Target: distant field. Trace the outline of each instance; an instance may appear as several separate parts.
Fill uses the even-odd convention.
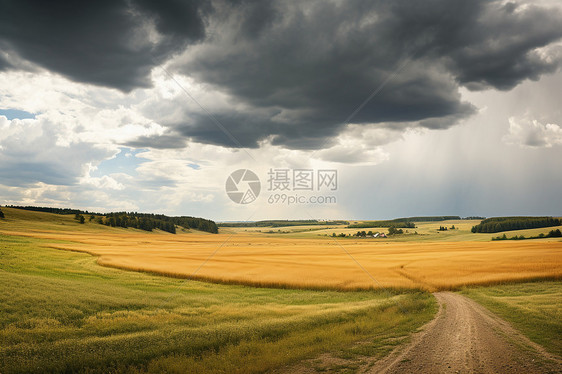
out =
[[[61,246],[66,243],[27,237],[0,235],[0,373],[86,372],[91,373],[160,373],[211,372],[254,373],[277,369],[328,352],[351,357],[359,363],[363,357],[377,357],[388,352],[434,315],[437,306],[430,294],[418,292],[393,293],[372,291],[354,292],[287,290],[220,285],[162,277],[101,267],[95,264],[95,258],[85,254],[47,248],[48,243]],[[153,234],[152,238],[170,238],[174,236]],[[63,219],[58,223],[73,224]],[[94,226],[84,231],[91,233]]]
[[[488,287],[466,288],[461,292],[472,298],[509,322],[535,342],[543,346],[552,353],[562,356],[562,282],[534,282],[532,283],[511,284]]]
[[[239,228],[227,230],[217,235],[196,232],[178,235],[150,233],[121,229],[109,231],[97,224],[55,223],[52,228],[46,223],[40,222],[32,227],[28,222],[19,220],[15,217],[14,221],[0,223],[0,232],[43,239],[52,248],[87,252],[97,256],[99,265],[217,282],[286,288],[335,289],[345,290],[383,288],[436,290],[455,289],[465,285],[485,285],[508,281],[562,278],[562,240],[545,240],[492,242],[462,241],[469,236],[480,238],[482,234],[472,234],[468,232],[471,221],[443,222],[420,224],[418,235],[404,235],[402,239],[383,240],[348,238],[335,239],[318,235],[316,231],[298,232],[291,234],[267,234]],[[444,224],[453,225],[461,229],[438,233],[435,229]],[[294,231],[305,227],[293,227]]]
[[[394,242],[434,242],[453,241],[457,242],[462,241],[490,241],[499,234],[495,233],[473,233],[470,231],[473,226],[480,222],[479,220],[450,220],[452,221],[430,222],[416,222],[416,228],[403,229],[405,234],[386,239],[385,241]],[[319,238],[330,236],[334,233],[337,235],[341,233],[352,235],[359,231],[388,232],[388,228],[349,228],[345,225],[329,225],[325,226],[300,226],[277,228],[264,227],[246,228],[221,228],[221,233],[255,233],[264,236],[280,236],[286,238]],[[541,233],[546,234],[551,230],[556,229],[562,229],[562,225],[557,227],[541,228],[521,230],[510,232],[506,232],[508,236],[517,235],[523,235],[527,237],[533,236],[537,236]],[[452,227],[454,224],[455,230],[438,231],[440,226]],[[372,239],[379,243],[382,239]]]

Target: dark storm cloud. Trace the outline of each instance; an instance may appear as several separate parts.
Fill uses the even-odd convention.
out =
[[[356,124],[378,123],[386,128],[404,122],[433,129],[446,128],[474,112],[474,107],[460,99],[459,86],[471,89],[509,89],[526,79],[536,79],[542,74],[556,70],[560,64],[560,58],[544,58],[536,50],[562,38],[562,18],[559,10],[486,1],[462,0],[434,0],[423,2],[390,1],[310,2],[279,2],[265,6],[260,2],[215,3],[215,35],[207,42],[190,49],[176,66],[179,71],[228,93],[235,99],[251,108],[243,112],[236,110],[214,113],[224,126],[245,146],[257,146],[259,141],[269,137],[273,143],[299,149],[322,148],[342,130],[345,120],[385,81],[384,87],[349,121]],[[180,132],[196,141],[237,147],[206,116],[186,114],[186,122],[175,126]],[[276,114],[269,117],[262,116],[265,110]]]
[[[148,76],[152,67],[183,48],[188,44],[204,37],[203,15],[206,10],[201,1],[189,1],[173,0],[154,2],[142,0],[62,1],[20,0],[16,1],[0,0],[0,44],[3,50],[78,81],[113,87],[126,91],[136,87],[149,86]],[[0,56],[0,69],[16,68]],[[151,40],[150,29],[151,23],[159,35]]]
[[[142,136],[132,141],[125,143],[126,146],[137,148],[147,148],[147,147],[159,149],[165,149],[184,148],[186,145],[186,139],[181,137],[178,135],[154,135],[152,136]]]
[[[428,45],[428,49],[447,61],[447,65],[459,83],[471,89],[485,89],[490,87],[502,90],[509,90],[525,79],[537,80],[543,73],[553,73],[560,65],[560,55],[543,58],[537,50],[562,38],[562,15],[559,9],[544,9],[532,4],[523,6],[514,3],[486,2],[473,2],[468,6],[464,6],[458,10],[453,23],[442,29]]]
[[[236,147],[242,146],[255,147],[266,138],[274,144],[300,149],[322,148],[334,141],[348,119],[352,124],[378,124],[383,127],[396,128],[403,126],[445,129],[474,113],[475,107],[461,100],[459,88],[508,90],[526,79],[535,79],[560,67],[560,55],[544,49],[562,37],[561,10],[487,0],[369,1],[215,1],[210,2],[129,0],[80,3],[0,1],[0,45],[6,45],[21,57],[80,81],[95,83],[127,90],[149,84],[149,72],[154,65],[182,53],[171,69],[191,77],[197,82],[230,95],[231,108],[207,108],[237,141],[233,142],[209,116],[188,110],[171,122],[155,113],[153,119],[184,138],[199,142]],[[131,143],[158,148],[176,148],[182,144],[176,137],[159,137],[154,139],[140,138]],[[158,35],[151,39],[148,25],[153,25]]]

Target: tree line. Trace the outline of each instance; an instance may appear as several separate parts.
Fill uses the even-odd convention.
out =
[[[115,212],[105,214],[104,217],[98,217],[98,223],[113,227],[135,228],[147,231],[151,231],[154,229],[158,229],[175,234],[176,232],[176,226],[213,233],[218,233],[218,228],[215,222],[207,219],[186,216],[172,217],[160,214],[155,214],[131,212]]]
[[[459,220],[462,218],[459,216],[419,216],[415,217],[410,217],[394,219],[393,221],[400,222],[433,222],[451,220]]]
[[[480,224],[472,227],[471,231],[474,233],[494,233],[503,231],[507,231],[528,229],[557,226],[561,225],[561,219],[550,217],[495,217],[483,220]]]
[[[131,214],[124,212],[117,213],[110,213],[105,215],[105,217],[98,217],[97,222],[101,224],[105,224],[106,226],[128,228],[134,228],[152,232],[153,229],[160,229],[160,230],[175,234],[176,230],[174,223],[159,219]]]
[[[275,227],[273,228],[282,227],[293,226],[316,225],[338,225],[343,224],[347,225],[350,222],[339,220],[326,221],[312,220],[291,220],[293,221],[285,220],[262,220],[264,221],[241,222],[222,222],[217,225],[220,227]]]
[[[415,224],[410,221],[403,221],[399,220],[375,221],[370,221],[353,224],[348,225],[347,228],[370,228],[383,227],[406,228],[415,228]]]

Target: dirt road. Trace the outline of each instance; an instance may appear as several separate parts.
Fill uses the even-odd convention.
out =
[[[377,362],[369,371],[373,373],[543,373],[562,373],[562,362],[559,357],[554,356],[516,331],[507,323],[491,313],[475,302],[459,294],[448,292],[440,292],[434,294],[440,304],[440,310],[436,318],[414,337],[411,343],[405,347],[398,349],[385,358]]]

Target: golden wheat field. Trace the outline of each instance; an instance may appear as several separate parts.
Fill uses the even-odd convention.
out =
[[[108,229],[90,222],[79,230],[61,228],[54,230],[48,227],[22,231],[15,231],[6,226],[0,228],[6,234],[48,239],[51,248],[86,252],[98,257],[97,264],[118,268],[159,273],[173,276],[222,282],[282,287],[350,289],[389,288],[417,288],[429,290],[453,289],[464,285],[485,284],[536,279],[562,279],[562,242],[558,240],[534,240],[489,242],[469,241],[401,242],[322,237],[299,238],[231,231],[216,235],[195,232],[178,234],[147,233],[129,229]]]

